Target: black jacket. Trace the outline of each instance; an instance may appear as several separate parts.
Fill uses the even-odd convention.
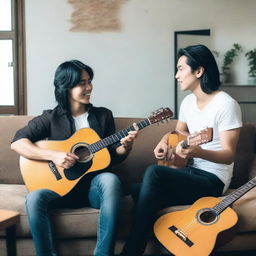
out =
[[[17,131],[14,137],[12,142],[16,141],[22,138],[26,138],[33,142],[45,139],[54,140],[66,140],[75,133],[75,124],[70,112],[64,110],[58,106],[51,110],[47,110],[43,111],[43,114],[36,117],[29,121],[27,125],[23,128]],[[112,113],[109,109],[102,107],[95,107],[91,104],[87,104],[88,114],[88,121],[90,126],[99,136],[102,139],[114,133],[115,133],[115,126],[113,117]],[[117,155],[115,150],[121,143],[116,143],[118,144],[113,145],[108,148],[110,152],[111,156],[111,163],[108,169],[114,164],[123,161],[127,155],[121,156]]]

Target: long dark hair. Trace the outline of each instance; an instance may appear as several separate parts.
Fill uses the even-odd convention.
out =
[[[93,79],[94,75],[93,69],[87,65],[78,60],[71,60],[63,63],[59,65],[55,73],[54,79],[55,93],[55,98],[58,103],[58,105],[64,109],[69,111],[70,109],[68,98],[68,94],[69,90],[70,89],[74,87],[79,83],[81,79],[81,75],[83,70],[87,72],[91,80]]]
[[[205,93],[209,94],[214,91],[218,90],[218,89],[220,85],[219,72],[217,64],[215,59],[212,53],[206,46],[202,45],[193,45],[185,48],[180,49],[177,56],[178,58],[182,56],[186,56],[187,57],[187,61],[186,62],[191,68],[192,72],[195,72],[199,67],[203,67],[204,71],[201,77],[200,78],[200,82],[201,88]]]

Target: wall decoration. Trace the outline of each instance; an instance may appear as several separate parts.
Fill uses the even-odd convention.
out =
[[[69,31],[82,32],[96,32],[117,31],[121,31],[121,24],[119,15],[121,7],[124,3],[129,0],[67,0],[73,6],[74,10],[71,16],[71,20],[72,26]]]

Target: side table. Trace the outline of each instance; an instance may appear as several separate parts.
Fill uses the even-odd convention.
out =
[[[15,226],[20,220],[20,215],[19,213],[15,211],[9,210],[0,209],[0,229],[5,229],[6,231],[6,239],[7,255],[10,256],[16,256],[16,231]]]

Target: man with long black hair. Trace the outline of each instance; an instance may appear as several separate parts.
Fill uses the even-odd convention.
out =
[[[78,156],[70,152],[65,152],[40,148],[34,143],[40,140],[47,138],[51,140],[66,140],[79,129],[89,127],[95,130],[102,139],[116,132],[112,113],[109,109],[102,107],[94,107],[90,102],[90,97],[93,89],[92,82],[94,75],[92,68],[77,60],[72,60],[63,63],[58,67],[55,73],[54,83],[55,89],[55,97],[58,104],[53,110],[47,110],[41,115],[31,120],[28,125],[18,131],[15,136],[10,147],[24,157],[31,159],[52,161],[57,166],[67,169],[73,166],[78,159]],[[117,223],[121,207],[122,189],[120,180],[115,174],[111,172],[111,165],[124,160],[130,151],[134,140],[137,134],[137,130],[129,132],[129,135],[122,139],[120,144],[116,144],[108,148],[111,155],[111,163],[108,168],[100,172],[95,172],[85,175],[70,193],[62,197],[53,191],[46,189],[41,189],[35,190],[29,193],[26,199],[26,207],[30,226],[36,250],[37,256],[52,256],[57,254],[54,244],[54,239],[48,210],[58,208],[77,208],[87,206],[100,209],[99,215],[98,236],[96,247],[94,251],[94,255],[99,256],[112,256],[113,254]]]
[[[176,130],[186,134],[190,134],[201,131],[206,127],[213,127],[213,140],[210,142],[201,146],[190,146],[187,148],[183,148],[180,141],[176,149],[176,154],[182,158],[186,159],[193,158],[194,161],[192,165],[182,168],[171,168],[164,166],[154,165],[148,167],[144,175],[142,183],[136,186],[137,190],[134,193],[137,202],[134,222],[128,239],[125,245],[122,255],[129,256],[142,256],[146,246],[147,238],[147,231],[152,229],[154,219],[158,209],[165,206],[190,204],[194,202],[199,198],[205,196],[220,196],[225,192],[229,185],[231,180],[233,169],[233,162],[240,131],[242,125],[240,108],[237,102],[227,94],[219,89],[220,84],[218,67],[214,58],[210,50],[205,45],[194,45],[179,50],[178,57],[176,78],[182,91],[191,91],[192,93],[185,97],[181,105]],[[163,136],[163,137],[154,150],[155,156],[158,160],[174,156],[168,156],[168,148],[167,141],[169,133]]]

